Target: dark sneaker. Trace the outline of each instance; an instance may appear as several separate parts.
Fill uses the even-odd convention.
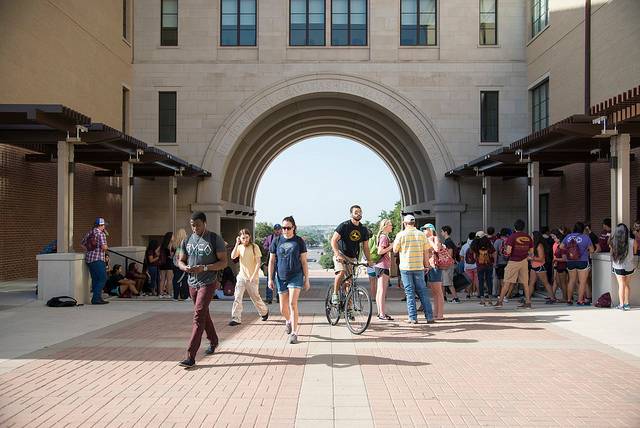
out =
[[[266,300],[266,304],[267,304],[271,305],[273,302],[270,298],[269,300]]]
[[[232,320],[227,324],[230,326],[236,326],[241,324],[241,323],[234,320]]]
[[[90,304],[95,305],[101,305],[108,304],[109,302],[104,300],[100,300],[100,301],[93,302]]]
[[[267,321],[269,317],[269,310],[265,315],[261,316],[262,321]]]
[[[214,354],[216,349],[218,345],[216,344],[211,344],[205,349],[204,354],[206,355],[210,355]]]
[[[453,299],[452,302],[453,303],[459,304],[460,302],[459,297],[458,299],[457,297]]]
[[[180,361],[179,364],[181,367],[190,368],[194,367],[195,365],[195,360],[190,358],[187,358],[187,359]]]
[[[298,338],[296,334],[295,333],[291,333],[289,337],[289,344],[297,344],[298,342]]]
[[[427,324],[435,324],[435,320],[433,319],[428,319],[427,322]]]
[[[286,334],[291,334],[292,330],[292,326],[291,323],[287,322],[285,324],[285,328]]]

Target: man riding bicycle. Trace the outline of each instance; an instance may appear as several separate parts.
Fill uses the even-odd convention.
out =
[[[346,275],[352,273],[353,265],[359,260],[360,243],[363,243],[363,250],[369,266],[372,266],[370,252],[368,243],[369,235],[367,228],[360,223],[362,216],[362,211],[361,207],[357,205],[353,205],[350,209],[351,219],[342,223],[337,226],[331,239],[331,246],[334,254],[335,280],[331,303],[335,305],[339,304],[339,288],[343,281]]]

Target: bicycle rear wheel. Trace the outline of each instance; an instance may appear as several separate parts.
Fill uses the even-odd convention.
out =
[[[325,311],[326,317],[329,323],[334,326],[338,323],[340,318],[340,314],[339,305],[333,305],[331,302],[333,291],[333,285],[330,285],[327,290],[325,302]]]
[[[345,306],[346,310],[345,319],[348,329],[355,334],[362,334],[369,326],[372,314],[372,302],[368,292],[365,288],[355,285],[357,286],[352,286],[348,294]]]

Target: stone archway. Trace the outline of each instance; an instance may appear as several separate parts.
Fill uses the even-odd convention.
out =
[[[454,166],[452,157],[432,124],[419,108],[390,88],[364,78],[338,74],[313,74],[286,80],[263,90],[245,102],[229,116],[210,142],[202,163],[203,167],[212,172],[212,177],[199,184],[197,206],[221,218],[230,212],[252,212],[258,184],[267,167],[283,150],[301,140],[312,136],[332,134],[348,137],[361,143],[376,152],[387,164],[395,177],[401,192],[403,206],[410,211],[430,210],[436,202],[457,203],[459,199],[458,187],[445,182],[444,173]],[[447,187],[446,198],[443,202],[441,187]],[[251,170],[242,169],[239,165],[252,165]]]

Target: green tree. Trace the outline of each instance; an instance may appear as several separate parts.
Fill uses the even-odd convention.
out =
[[[325,239],[323,242],[323,253],[320,258],[319,263],[324,269],[334,269],[333,254],[333,250],[331,249],[331,245],[329,240]]]

